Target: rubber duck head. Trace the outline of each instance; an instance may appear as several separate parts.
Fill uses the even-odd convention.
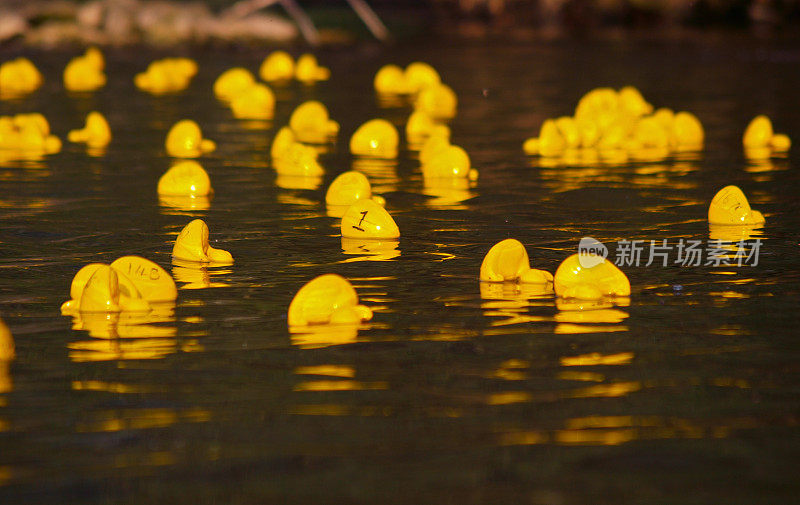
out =
[[[428,159],[426,163],[422,164],[422,170],[424,178],[464,178],[477,179],[478,174],[476,170],[471,169],[469,156],[463,148],[451,144],[441,148]]]
[[[326,193],[326,204],[330,206],[350,206],[360,199],[371,199],[372,195],[371,186],[366,176],[360,172],[351,170],[343,173],[336,177],[329,187]],[[383,200],[381,197],[377,203],[380,205]]]
[[[240,67],[234,67],[223,72],[216,80],[213,86],[215,96],[221,100],[231,101],[255,83],[255,79],[252,73],[247,69]]]
[[[92,111],[87,115],[85,127],[81,129],[71,130],[68,134],[68,140],[72,142],[84,142],[90,147],[101,148],[109,144],[112,138],[111,130],[104,116],[98,112]]]
[[[278,157],[273,159],[273,167],[279,175],[285,175],[311,177],[317,177],[324,174],[324,168],[317,162],[318,152],[313,148],[295,141]]]
[[[434,119],[449,119],[455,116],[457,107],[457,98],[455,93],[448,85],[437,83],[425,87],[420,90],[414,104],[415,110],[422,111],[426,113]]]
[[[756,210],[751,209],[748,201],[741,189],[734,185],[730,185],[721,189],[713,198],[709,207],[708,216],[709,223],[713,225],[759,225],[764,223],[765,219],[762,213]]]
[[[766,115],[759,115],[752,120],[748,125],[743,136],[743,144],[745,148],[756,148],[769,146],[771,140],[773,136],[773,129],[771,121]]]
[[[437,71],[429,64],[422,62],[413,62],[406,67],[404,75],[409,94],[410,93],[419,93],[423,88],[440,83],[441,79]]]
[[[510,281],[536,284],[552,282],[554,277],[548,271],[531,269],[528,255],[523,245],[515,239],[506,239],[494,245],[489,251],[482,262],[480,270],[480,280],[490,282],[506,282]]]
[[[630,283],[626,275],[611,262],[600,256],[591,255],[573,254],[564,260],[559,266],[554,276],[554,286],[557,296],[565,298],[590,299],[599,299],[606,296],[614,296],[625,297],[630,295]]]
[[[270,82],[288,82],[293,78],[295,70],[295,66],[293,58],[285,51],[278,50],[271,53],[264,59],[260,67],[259,72],[260,77],[265,81]]]
[[[173,165],[169,170],[162,175],[158,182],[157,191],[159,195],[172,196],[186,196],[193,197],[206,196],[213,193],[209,176],[202,166],[198,163],[192,160],[182,160]]]
[[[307,101],[297,107],[293,112],[290,118],[289,125],[298,141],[303,142],[321,144],[325,143],[332,137],[336,136],[339,130],[339,124],[329,118],[329,114],[327,109],[320,101]]]
[[[22,57],[3,63],[0,67],[0,97],[5,98],[13,98],[25,95],[34,91],[40,87],[43,81],[42,75],[31,61],[23,57]]]
[[[295,76],[297,80],[306,84],[312,84],[318,81],[328,80],[330,76],[330,70],[324,67],[319,66],[316,58],[313,54],[307,53],[300,56],[296,63],[295,72]]]
[[[352,154],[356,155],[387,159],[393,159],[397,157],[399,141],[399,135],[396,128],[389,122],[383,119],[373,119],[363,124],[355,131],[350,140],[350,149]]]
[[[274,116],[275,97],[271,89],[264,84],[256,83],[240,93],[231,101],[231,109],[234,116],[238,119],[270,119]]]
[[[275,136],[272,143],[270,153],[273,160],[284,156],[292,144],[296,143],[296,138],[291,128],[287,127],[282,127]]]
[[[102,55],[98,61],[97,57],[90,55],[84,55],[72,59],[65,68],[63,75],[64,86],[67,90],[76,92],[91,91],[101,88],[106,84],[106,77],[103,73],[103,66]]]
[[[406,76],[402,68],[396,65],[388,64],[379,69],[374,78],[373,83],[375,91],[380,95],[395,95],[406,94],[410,92]]]
[[[693,114],[689,112],[681,111],[674,115],[671,126],[667,131],[671,131],[671,143],[679,148],[701,149],[704,142],[704,130],[702,125],[698,118]],[[654,120],[659,121],[658,117],[654,115]],[[662,126],[665,124],[662,119]]]
[[[372,312],[368,307],[358,304],[358,298],[355,290],[348,280],[336,274],[325,274],[310,281],[299,290],[289,305],[288,314],[288,323],[290,327],[330,324],[350,324],[372,319]]]
[[[182,229],[175,242],[173,249],[172,255],[174,259],[193,262],[227,264],[233,264],[233,257],[229,252],[221,249],[215,249],[209,245],[209,228],[203,220],[199,219],[195,219],[188,224]]]
[[[167,151],[171,156],[183,158],[193,158],[198,157],[204,153],[212,152],[216,148],[216,144],[212,141],[202,137],[202,132],[198,124],[191,120],[182,120],[173,125],[166,138],[166,147]]]
[[[359,199],[345,211],[341,221],[341,237],[364,239],[395,239],[400,237],[400,231],[392,217],[382,206],[370,199]]]

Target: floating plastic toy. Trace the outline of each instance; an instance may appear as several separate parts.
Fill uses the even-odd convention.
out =
[[[383,119],[373,119],[363,124],[355,131],[350,140],[350,149],[352,154],[356,155],[387,159],[393,159],[397,157],[399,141],[399,135],[396,128],[389,122]]]
[[[339,130],[339,124],[329,118],[329,114],[327,109],[321,102],[315,101],[307,101],[297,107],[291,115],[289,125],[298,141],[315,144],[322,144],[328,142],[330,138],[335,137]]]
[[[187,88],[198,69],[196,61],[186,58],[164,58],[166,59],[156,60],[149,64],[145,72],[137,74],[134,78],[135,85],[141,90],[157,95],[182,91]]]
[[[409,93],[417,93],[428,86],[440,84],[441,79],[437,71],[429,64],[422,62],[413,62],[406,67],[404,74],[407,88]]]
[[[209,228],[203,220],[199,219],[195,219],[185,226],[180,233],[177,238],[174,245],[172,255],[174,259],[195,262],[225,264],[233,264],[233,258],[229,252],[221,249],[215,249],[209,245]]]
[[[268,86],[259,83],[255,83],[248,88],[240,92],[231,102],[231,109],[234,115],[238,119],[252,119],[261,120],[272,119],[274,113],[275,101],[275,97],[272,91]]]
[[[382,67],[376,74],[373,81],[374,89],[378,94],[389,95],[397,95],[406,94],[410,92],[405,74],[402,68],[396,65],[390,64]]]
[[[275,136],[272,143],[270,153],[273,160],[281,157],[285,155],[292,144],[296,143],[295,135],[290,127],[282,127]]]
[[[0,99],[11,99],[21,97],[33,92],[41,86],[43,82],[42,75],[31,61],[24,57],[20,57],[13,60],[7,61],[0,65]]]
[[[601,256],[589,255],[584,255],[583,260],[579,254],[573,254],[564,260],[559,266],[554,276],[554,286],[557,296],[565,298],[572,298],[590,300],[595,300],[607,296],[614,296],[625,297],[630,295],[630,282],[623,272],[612,263]],[[583,264],[591,265],[586,268]]]
[[[218,99],[226,101],[232,101],[243,92],[255,84],[255,78],[249,70],[241,67],[234,67],[223,72],[215,81],[213,87],[214,94]]]
[[[294,141],[279,157],[273,159],[272,164],[274,169],[281,175],[310,177],[317,177],[324,174],[324,170],[317,160],[318,152],[312,147]]]
[[[166,138],[166,147],[168,154],[175,157],[188,158],[195,158],[200,156],[205,153],[215,151],[216,145],[213,141],[202,138],[202,132],[197,123],[191,120],[182,120],[173,125]]]
[[[743,136],[743,144],[745,148],[745,154],[750,158],[768,158],[773,152],[787,152],[791,146],[791,139],[785,134],[774,133],[771,121],[766,115],[759,115],[751,121],[747,127]]]
[[[369,181],[365,175],[357,171],[347,171],[336,177],[329,187],[326,193],[326,204],[329,206],[336,206],[340,207],[353,205],[357,200],[364,199],[371,199],[383,207],[385,200],[379,196],[373,197]]]
[[[523,244],[514,239],[506,239],[494,245],[485,256],[480,268],[480,280],[490,282],[516,282],[536,284],[541,284],[553,282],[553,275],[546,271],[531,268],[528,255]]]
[[[470,160],[468,155],[461,147],[453,145],[447,145],[438,150],[429,157],[421,167],[424,178],[468,178],[475,181],[478,177],[478,171],[470,168]]]
[[[324,274],[305,284],[296,294],[289,306],[288,313],[288,324],[290,328],[312,325],[339,324],[351,324],[372,318],[372,312],[368,307],[358,304],[358,295],[348,280],[336,274]]]
[[[199,197],[209,195],[213,193],[209,176],[202,166],[198,163],[192,160],[184,160],[176,163],[162,175],[158,182],[157,191],[159,195],[170,196],[178,196]]]
[[[50,134],[50,127],[45,117],[38,113],[29,114],[19,114],[15,116],[0,116],[0,148],[8,158],[31,159],[46,154],[51,154],[61,151],[61,142],[59,138]]]
[[[366,199],[359,199],[345,211],[341,221],[341,237],[364,239],[394,239],[400,237],[400,231],[390,214],[382,207],[374,201]]]
[[[450,130],[447,126],[438,123],[427,113],[418,109],[410,115],[406,125],[406,138],[410,144],[421,144],[431,136],[438,136],[446,139],[450,139]]]
[[[71,142],[85,142],[89,147],[98,148],[107,146],[113,137],[109,126],[103,115],[96,111],[92,111],[87,115],[85,127],[81,129],[71,130],[68,134],[68,140]]]
[[[415,110],[424,112],[433,118],[443,120],[452,118],[456,115],[457,103],[457,98],[455,92],[448,86],[444,84],[431,84],[421,89],[418,94],[414,104]]]
[[[709,223],[715,225],[759,225],[764,223],[765,219],[762,213],[756,210],[751,209],[748,201],[741,189],[734,185],[730,185],[723,188],[714,196],[709,207],[708,216]]]
[[[131,280],[143,298],[151,303],[174,301],[177,297],[177,289],[174,281],[167,271],[157,264],[140,256],[131,255],[121,257],[110,264],[111,268],[124,275]]]
[[[671,140],[673,144],[679,148],[701,149],[704,143],[704,130],[702,125],[698,118],[693,114],[689,112],[682,111],[675,114],[671,123],[672,129],[672,135]],[[664,117],[660,121],[664,124]],[[659,118],[654,116],[657,122]]]
[[[263,61],[259,70],[259,75],[264,81],[271,82],[289,81],[294,77],[295,69],[294,59],[286,52],[281,50],[270,53]]]
[[[306,84],[313,84],[318,81],[324,81],[329,79],[330,75],[330,69],[320,66],[314,54],[307,53],[300,56],[296,62],[295,71],[295,76],[297,80]]]
[[[63,76],[64,85],[67,90],[80,92],[89,91],[93,91],[106,85],[106,77],[103,72],[104,64],[102,53],[95,48],[89,48],[84,55],[72,59],[67,65],[64,71]]]

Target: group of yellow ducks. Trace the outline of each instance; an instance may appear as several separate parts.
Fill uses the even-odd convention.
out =
[[[566,156],[568,152],[596,153],[600,158],[630,156],[649,158],[703,149],[704,135],[702,124],[692,113],[653,108],[635,87],[594,89],[580,99],[574,115],[545,120],[538,136],[524,142],[525,153],[549,158]],[[450,87],[442,83],[438,72],[427,63],[415,62],[404,68],[388,64],[378,71],[372,84],[379,97],[413,104],[413,110],[405,129],[407,147],[418,152],[424,179],[476,181],[478,175],[464,149],[451,143],[447,121],[455,116],[458,98]],[[148,312],[161,302],[174,302],[178,293],[172,277],[157,264],[137,256],[125,256],[108,265],[93,263],[82,268],[71,281],[71,299],[62,306],[62,313]],[[559,298],[585,300],[630,296],[630,282],[622,271],[604,258],[596,257],[588,268],[577,253],[565,259],[553,274],[532,268],[525,246],[513,238],[496,243],[485,256],[479,271],[480,282],[548,285]],[[323,103],[312,100],[298,106],[275,136],[270,151],[273,167],[280,176],[322,177],[324,170],[317,160],[321,145],[334,141],[340,130]],[[340,174],[329,186],[325,199],[330,215],[341,217],[340,231],[343,239],[388,240],[400,238],[400,229],[385,207],[385,199],[373,193],[367,176],[354,170]],[[344,277],[328,273],[312,280],[300,289],[288,308],[288,322],[292,332],[320,324],[356,323],[372,318],[371,309],[359,304],[355,289]],[[167,154],[180,159],[158,181],[158,194],[163,196],[202,197],[213,194],[210,177],[194,159],[214,150],[217,144],[203,137],[200,125],[188,119],[177,122],[168,132],[165,142]],[[237,67],[224,71],[213,84],[214,95],[229,105],[237,119],[272,119],[276,96],[246,68]],[[49,154],[60,150],[60,139],[50,134],[49,124],[41,114],[24,114],[0,118],[0,151],[21,150]],[[376,117],[357,127],[348,144],[353,157],[393,161],[398,156],[401,135],[392,123]],[[268,83],[285,83],[294,78],[305,84],[327,79],[330,74],[310,53],[295,61],[284,51],[275,51],[265,58],[257,74]],[[136,86],[155,95],[184,89],[197,72],[197,64],[185,58],[169,58],[152,62],[145,72],[134,77]],[[180,231],[172,250],[173,261],[225,265],[234,263],[231,253],[209,246],[209,228],[197,218]],[[714,226],[757,226],[765,223],[762,213],[752,209],[740,188],[730,185],[719,191],[710,204],[707,221]],[[103,55],[92,47],[67,65],[63,76],[66,88],[75,91],[90,91],[105,85]],[[20,58],[0,65],[0,96],[20,96],[41,86],[42,76],[29,60]],[[791,147],[789,136],[774,133],[769,118],[760,115],[749,124],[742,139],[746,151],[784,152]],[[111,129],[101,113],[90,112],[84,128],[69,131],[68,140],[97,148],[106,146],[112,140]]]

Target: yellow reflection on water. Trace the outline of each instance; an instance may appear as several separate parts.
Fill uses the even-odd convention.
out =
[[[121,383],[116,383],[110,382],[86,380],[88,381],[72,381],[71,388],[74,391],[94,391],[107,392],[119,394],[129,394],[150,393],[162,391],[166,391],[166,388],[159,388],[148,386],[132,385]]]
[[[290,337],[292,345],[298,346],[303,349],[315,349],[338,345],[350,344],[357,341],[359,324],[323,324],[319,325],[314,325],[298,327],[294,328],[290,327]]]
[[[555,333],[562,334],[601,332],[628,331],[627,326],[619,324],[629,316],[627,312],[614,308],[613,304],[605,300],[593,301],[576,301],[558,298],[555,303],[559,312],[553,317],[558,324],[555,329]],[[629,304],[629,300],[620,299],[614,302],[625,306]]]
[[[554,442],[565,445],[619,445],[636,439],[637,435],[636,430],[630,429],[610,429],[606,430],[560,430],[555,433]]]
[[[354,391],[377,390],[389,390],[387,382],[364,382],[352,380],[317,380],[315,381],[306,381],[296,384],[293,389],[295,392],[308,391]]]
[[[424,180],[423,194],[432,197],[424,202],[427,206],[433,209],[448,209],[465,210],[469,208],[465,205],[462,205],[463,202],[477,196],[476,192],[472,191],[476,184],[467,178],[457,178],[453,177],[439,178],[434,178],[426,177]]]
[[[571,398],[590,398],[613,397],[621,397],[640,390],[642,386],[640,382],[632,381],[627,382],[621,382],[606,384],[601,384],[573,390],[566,392],[565,396]]]
[[[369,158],[357,158],[353,160],[351,169],[361,172],[367,176],[371,184],[372,194],[380,194],[397,191],[400,180],[396,172],[397,160],[389,160]]]
[[[569,370],[571,371],[562,371],[558,373],[556,377],[561,380],[579,381],[588,382],[602,382],[605,380],[605,376],[602,374],[590,372],[575,371]]]
[[[339,263],[345,263],[363,261],[389,261],[400,256],[401,252],[398,240],[374,240],[342,237],[341,242],[342,252],[347,255],[354,256],[341,261]]]
[[[126,430],[164,428],[179,423],[192,423],[207,422],[212,418],[209,411],[197,408],[193,409],[177,410],[158,408],[143,408],[141,409],[125,409],[99,412],[94,415],[99,419],[89,422],[79,423],[76,427],[76,432],[113,432]]]
[[[327,365],[303,366],[295,368],[294,373],[296,375],[315,375],[335,377],[350,378],[355,377],[355,367],[343,365],[325,364]]]
[[[209,209],[211,205],[211,198],[208,196],[173,196],[159,195],[159,204],[161,208],[161,213],[167,215],[189,213],[200,211],[205,211]]]
[[[487,396],[486,401],[487,405],[505,405],[532,402],[533,397],[530,393],[522,391],[506,391],[504,392],[492,393]]]
[[[529,315],[529,307],[547,307],[552,305],[553,287],[551,283],[544,284],[502,283],[480,282],[479,286],[481,298],[484,300],[481,305],[485,315],[491,317],[501,317],[502,319],[490,322],[490,326],[496,327],[531,322],[544,322],[552,320],[551,316]]]
[[[12,479],[13,475],[13,471],[11,465],[0,465],[0,487],[7,483]],[[0,427],[0,431],[3,431],[1,425]]]
[[[311,176],[289,175],[279,173],[275,181],[275,182],[278,187],[289,190],[317,190],[322,184],[323,180],[322,176]],[[311,202],[314,206],[318,203],[310,200],[303,199],[303,202]],[[280,195],[286,198],[290,198],[289,195]],[[291,203],[291,201],[284,201],[283,203]]]
[[[13,384],[10,371],[10,364],[15,359],[16,355],[14,340],[10,330],[2,319],[0,319],[0,393],[7,393],[13,391]],[[5,404],[4,398],[0,397],[0,406]]]
[[[561,357],[560,362],[561,366],[586,366],[609,365],[627,365],[631,363],[634,357],[634,352],[624,352],[620,353],[605,355],[598,353],[593,353],[569,357]]]
[[[146,467],[159,466],[167,466],[175,464],[176,460],[172,452],[168,451],[155,451],[143,455],[139,454],[119,454],[114,457],[114,468],[128,468],[142,466]]]
[[[183,285],[179,285],[179,289],[200,289],[222,287],[227,287],[229,283],[216,280],[212,282],[212,277],[228,275],[234,272],[229,268],[210,268],[204,264],[196,262],[191,262],[173,258],[172,261],[172,273],[173,277],[177,283],[184,283]]]

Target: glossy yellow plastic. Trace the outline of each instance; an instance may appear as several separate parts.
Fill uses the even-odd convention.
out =
[[[270,153],[273,160],[285,156],[292,144],[296,143],[296,138],[291,128],[287,127],[282,127],[275,136],[272,143]]]
[[[669,146],[670,142],[669,132],[664,129],[659,121],[650,116],[646,117],[642,117],[635,125],[632,136],[637,148],[648,147],[665,148]]]
[[[506,239],[494,245],[485,256],[480,268],[480,280],[490,282],[517,282],[539,284],[553,282],[553,275],[546,271],[531,268],[528,255],[523,244],[515,239]]]
[[[202,138],[202,132],[198,124],[191,120],[182,120],[173,125],[168,134],[165,142],[167,153],[174,157],[187,158],[195,158],[215,150],[216,145],[213,141]]]
[[[382,207],[371,199],[359,199],[345,211],[341,221],[341,237],[364,239],[397,239],[400,235],[399,228],[389,213]]]
[[[173,259],[186,261],[206,263],[229,264],[233,264],[233,257],[228,251],[214,248],[209,245],[209,229],[206,223],[200,219],[195,219],[188,224],[182,229],[175,242],[172,253]]]
[[[347,171],[336,177],[327,190],[325,200],[327,205],[338,206],[350,206],[360,199],[368,199],[372,198],[371,186],[366,176],[358,171]]]
[[[539,154],[546,157],[551,156],[555,156],[563,152],[567,145],[555,121],[551,119],[547,119],[543,123],[540,129],[538,147]]]
[[[329,79],[330,75],[330,71],[328,68],[320,66],[316,58],[313,54],[307,53],[300,56],[296,62],[295,71],[295,77],[297,80],[306,84],[312,84],[318,81],[324,81]]]
[[[373,84],[375,90],[378,94],[389,95],[395,95],[406,94],[410,92],[406,77],[403,69],[396,65],[389,64],[380,68],[374,77]]]
[[[420,144],[425,141],[428,137],[434,135],[448,139],[450,136],[450,129],[445,125],[437,123],[428,113],[419,110],[413,112],[409,117],[405,127],[407,141],[411,144]]]
[[[451,145],[447,137],[436,135],[432,135],[424,142],[420,150],[419,157],[422,166],[429,164],[435,155],[446,148]]]
[[[231,101],[255,83],[255,78],[250,71],[242,67],[234,67],[223,72],[214,82],[213,89],[215,96],[219,99],[227,101]]]
[[[256,83],[239,93],[236,97],[232,99],[231,108],[234,116],[238,119],[257,119],[259,120],[272,119],[274,114],[275,102],[275,97],[272,91],[267,85]]]
[[[176,163],[162,175],[158,182],[157,191],[159,195],[170,196],[186,196],[193,197],[206,196],[213,193],[209,176],[202,166],[198,163],[192,160],[183,160]]]
[[[770,119],[764,115],[759,115],[752,120],[748,125],[743,136],[743,144],[745,148],[756,148],[769,146],[771,140],[773,136],[773,128]]]
[[[667,131],[671,131],[672,135],[672,143],[679,147],[702,148],[704,141],[704,130],[702,124],[696,116],[689,112],[682,111],[674,115],[671,130],[667,129]],[[665,120],[660,120],[654,115],[654,119],[663,125]]]
[[[454,91],[448,86],[444,84],[431,84],[421,89],[418,94],[414,104],[415,110],[424,112],[435,119],[450,119],[456,115],[457,105],[457,97]]]
[[[289,125],[298,141],[302,142],[320,144],[326,143],[331,137],[335,137],[339,130],[339,124],[329,118],[329,114],[327,109],[320,101],[307,101],[297,107],[291,115]]]
[[[734,185],[730,185],[723,188],[714,196],[709,207],[708,218],[710,224],[719,225],[757,225],[765,223],[765,219],[762,213],[756,210],[751,209],[748,201],[741,189]]]
[[[566,148],[576,148],[580,146],[582,141],[581,132],[575,119],[569,116],[563,116],[556,119],[555,123],[558,128],[561,137],[564,141]]]
[[[15,347],[13,337],[10,330],[3,320],[0,318],[0,362],[9,362],[15,358]],[[2,388],[0,388],[0,392],[2,392]]]
[[[143,257],[130,255],[121,257],[110,264],[111,268],[122,274],[131,281],[144,299],[152,303],[174,301],[177,297],[177,290],[176,285],[170,274],[159,265]]]
[[[348,280],[336,274],[324,274],[305,284],[296,294],[289,306],[288,313],[288,324],[291,328],[312,325],[337,324],[350,324],[372,319],[372,312],[368,307],[358,304],[358,295]]]
[[[84,142],[90,147],[98,148],[107,146],[113,137],[109,126],[104,116],[98,112],[92,111],[87,115],[85,127],[81,129],[71,130],[68,134],[68,140],[72,142]]]
[[[67,90],[80,92],[87,91],[93,91],[102,87],[106,84],[106,77],[103,72],[104,62],[102,56],[95,48],[90,54],[89,50],[85,55],[74,58],[69,62],[65,68],[63,75],[64,86]]]
[[[317,177],[324,174],[324,170],[317,160],[318,152],[312,147],[294,141],[279,157],[273,159],[273,168],[277,171],[279,175],[311,177]]]
[[[79,310],[81,296],[88,281],[98,268],[105,266],[103,263],[90,263],[80,269],[73,278],[70,288],[70,300],[62,304],[61,309],[62,314],[66,314],[76,312]]]
[[[7,61],[0,65],[0,99],[15,98],[29,94],[39,88],[43,82],[42,75],[31,61],[24,57],[20,57],[13,60]]]
[[[428,161],[421,166],[424,178],[469,178],[473,180],[477,179],[477,171],[471,168],[469,156],[463,148],[455,145],[449,145],[442,148],[432,155]]]
[[[564,260],[559,266],[554,276],[554,286],[556,294],[561,297],[593,300],[608,296],[629,296],[631,291],[629,281],[626,275],[611,262],[599,256],[591,262],[595,265],[587,268],[582,265],[579,254],[573,254]]]
[[[150,63],[145,72],[137,74],[134,78],[134,82],[137,88],[155,95],[181,91],[187,88],[191,80],[197,72],[197,65],[195,61],[187,58],[167,58],[160,60],[156,60]]]
[[[625,111],[634,116],[643,116],[649,114],[653,111],[653,106],[646,101],[639,90],[632,86],[626,86],[619,90],[618,95],[618,103]]]
[[[78,312],[118,312],[122,311],[141,312],[146,312],[151,310],[150,304],[143,298],[132,281],[126,276],[107,265],[99,265],[88,279],[81,293],[78,308]]]
[[[350,147],[351,153],[355,155],[386,159],[393,159],[397,157],[399,141],[399,135],[396,128],[389,122],[383,119],[373,119],[363,124],[355,131],[350,140]]]
[[[785,134],[774,134],[770,142],[770,146],[777,152],[786,152],[790,150],[791,146],[791,140],[789,136]]]
[[[285,51],[279,50],[271,53],[264,59],[260,67],[259,72],[260,78],[267,82],[288,81],[294,77],[295,69],[295,64],[293,58]]]
[[[406,67],[404,74],[407,88],[409,93],[418,93],[423,89],[431,85],[439,84],[441,79],[437,71],[429,64],[422,62],[413,62]]]
[[[48,122],[41,114],[32,113],[30,114],[19,114],[13,117],[9,116],[0,116],[0,149],[14,151],[23,159],[32,159],[44,154],[51,154],[57,152],[61,149],[61,141],[55,136],[49,134],[50,130]]]

